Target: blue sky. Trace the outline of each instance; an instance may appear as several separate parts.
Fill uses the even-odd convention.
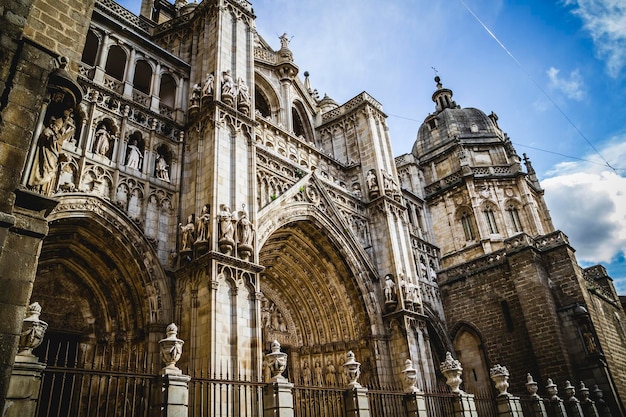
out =
[[[383,2],[371,0],[252,0],[258,33],[277,50],[280,45],[278,36],[285,32],[292,37],[290,47],[301,73],[309,70],[312,87],[342,103],[365,90],[381,102],[387,115],[394,154],[411,152],[420,123],[434,108],[431,98],[436,68],[444,86],[453,90],[456,102],[463,107],[473,107],[498,114],[500,127],[509,135],[519,154],[527,153],[540,178],[555,226],[568,235],[582,266],[600,263],[607,267],[620,293],[626,295],[626,123],[626,1],[622,0],[400,0]],[[120,3],[137,14],[140,0],[127,0]]]

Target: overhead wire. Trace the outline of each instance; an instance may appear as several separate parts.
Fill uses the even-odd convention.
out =
[[[604,163],[604,165],[617,173],[615,168],[605,159],[599,151],[587,137],[570,118],[561,108],[556,102],[545,90],[540,84],[524,67],[521,63],[484,23],[472,10],[466,3],[464,0],[459,0],[466,9],[484,29],[498,44],[510,57],[525,74],[562,115],[567,121],[587,143],[600,158]]]

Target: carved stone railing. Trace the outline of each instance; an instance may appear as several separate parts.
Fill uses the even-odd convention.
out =
[[[119,94],[123,93],[124,86],[123,82],[120,81],[106,74],[104,76],[104,81],[103,83],[104,87],[115,92]]]
[[[135,89],[133,89],[132,97],[134,102],[145,107],[150,107],[151,101],[151,99],[149,95],[139,91]]]
[[[345,104],[322,115],[322,122],[326,123],[332,120],[348,113],[355,108],[362,104],[366,103],[370,105],[378,110],[382,112],[382,104],[376,100],[366,92],[362,92],[362,93],[345,103]]]
[[[263,48],[256,47],[254,50],[254,56],[255,60],[258,60],[272,65],[276,64],[277,60],[277,55],[275,52],[267,50]]]
[[[112,0],[97,0],[95,4],[96,8],[113,17],[117,20],[122,20],[133,28],[140,31],[149,32],[154,25],[150,22],[137,16],[114,1]]]
[[[83,63],[79,63],[79,74],[82,76],[91,80],[93,80],[94,75],[95,71],[94,67],[88,65]]]

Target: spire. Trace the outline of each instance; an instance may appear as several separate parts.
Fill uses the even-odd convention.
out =
[[[536,173],[532,165],[530,160],[527,156],[526,153],[523,153],[523,157],[524,163],[525,164],[528,175],[528,177],[531,182],[537,189],[541,189]]]
[[[452,100],[453,93],[451,89],[444,88],[441,82],[441,78],[437,75],[434,79],[436,83],[437,90],[433,93],[432,98],[436,105],[436,112],[434,113],[439,113],[448,108],[456,108],[460,107]]]

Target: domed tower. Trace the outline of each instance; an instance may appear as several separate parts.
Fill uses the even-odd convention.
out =
[[[500,249],[505,239],[522,232],[532,236],[542,235],[554,231],[549,214],[543,199],[543,191],[535,177],[529,160],[525,159],[527,173],[522,170],[520,157],[516,153],[509,138],[498,126],[497,117],[493,112],[489,115],[476,108],[462,108],[452,100],[453,91],[444,87],[436,76],[437,89],[432,96],[436,111],[427,116],[419,129],[412,153],[417,158],[425,179],[425,196],[433,220],[434,234],[442,252],[441,264],[444,268],[460,264],[481,255]]]

